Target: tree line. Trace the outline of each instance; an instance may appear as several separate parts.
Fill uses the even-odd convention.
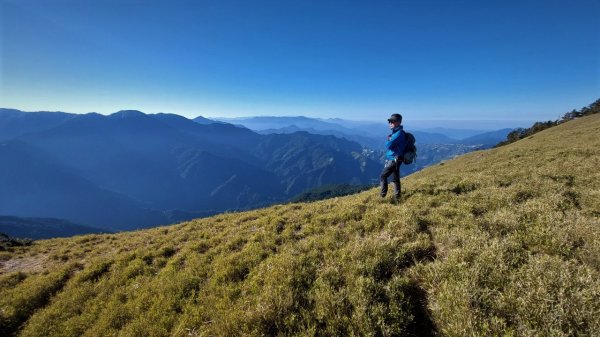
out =
[[[534,123],[530,128],[518,128],[512,131],[507,135],[507,139],[497,144],[495,147],[500,147],[530,136],[536,133],[574,119],[593,114],[600,113],[600,99],[597,99],[596,101],[589,105],[578,110],[574,109],[571,111],[564,114],[561,118],[554,121],[538,122]]]

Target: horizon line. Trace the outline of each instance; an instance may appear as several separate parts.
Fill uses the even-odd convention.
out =
[[[62,113],[79,115],[92,114],[98,114],[106,116],[125,111],[137,111],[146,115],[167,114],[171,114],[192,120],[199,117],[218,120],[231,120],[255,118],[303,118],[328,121],[326,120],[340,120],[356,122],[367,122],[378,123],[377,119],[346,119],[339,117],[312,117],[305,115],[253,115],[229,117],[205,115],[200,114],[194,117],[187,117],[178,113],[168,112],[155,112],[151,113],[136,109],[122,109],[112,112],[105,113],[96,111],[80,112],[72,112],[57,110],[40,110],[28,111],[15,108],[0,107],[0,109],[11,110],[15,110],[26,113]],[[430,118],[425,119],[410,119],[411,122],[429,122],[450,121],[455,122],[466,121],[493,122],[497,121],[502,122],[510,121],[521,122],[536,122],[536,119],[482,119],[472,118],[474,119],[459,118],[455,119],[451,118],[442,118],[438,119]]]

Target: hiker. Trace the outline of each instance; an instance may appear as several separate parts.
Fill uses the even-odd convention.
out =
[[[400,175],[400,166],[403,160],[402,155],[407,143],[405,133],[401,124],[402,122],[402,116],[399,114],[392,114],[388,120],[389,126],[392,133],[388,136],[386,144],[386,160],[384,168],[380,176],[381,197],[383,198],[387,195],[388,187],[388,179],[391,175],[394,186],[394,199],[395,201],[399,200],[401,192]]]

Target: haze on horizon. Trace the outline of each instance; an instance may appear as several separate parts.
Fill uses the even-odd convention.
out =
[[[402,113],[407,120],[554,120],[566,112],[589,104],[598,98],[600,91],[600,31],[597,27],[598,1],[486,1],[427,1],[421,2],[397,1],[311,1],[297,2],[266,0],[252,1],[103,1],[99,0],[83,1],[0,0],[0,106],[28,111],[46,110],[76,113],[96,112],[107,114],[124,109],[137,109],[147,113],[169,112],[189,117],[298,116],[360,120],[377,120],[396,112]]]

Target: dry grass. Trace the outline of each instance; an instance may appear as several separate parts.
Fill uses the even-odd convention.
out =
[[[403,199],[399,205],[380,200],[375,189],[351,196],[312,203],[275,206],[248,212],[227,214],[151,230],[110,235],[93,235],[36,242],[33,246],[13,248],[4,265],[19,266],[13,261],[47,259],[41,270],[2,270],[0,276],[0,333],[28,336],[228,336],[240,335],[367,336],[428,335],[467,336],[499,335],[528,336],[600,335],[600,114],[571,121],[502,148],[472,153],[415,174],[403,180]]]

